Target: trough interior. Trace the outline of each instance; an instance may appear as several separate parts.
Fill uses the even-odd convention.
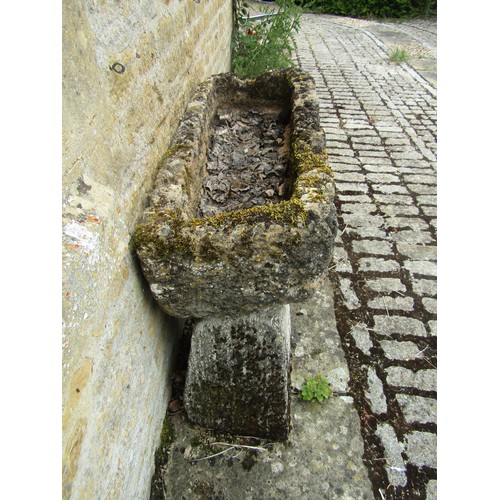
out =
[[[209,143],[197,213],[201,217],[209,217],[222,212],[247,208],[257,205],[265,205],[278,202],[286,198],[289,188],[288,169],[290,153],[290,109],[279,102],[262,101],[220,105],[216,110],[211,123]]]
[[[278,98],[260,98],[240,90],[229,97],[217,91],[208,99],[210,107],[199,141],[198,153],[194,158],[187,172],[190,201],[189,207],[183,208],[192,217],[210,217],[220,213],[279,202],[290,197],[293,181],[289,166],[291,143],[291,92],[286,92]]]

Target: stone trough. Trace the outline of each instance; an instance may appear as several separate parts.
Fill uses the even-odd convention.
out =
[[[308,74],[297,70],[280,70],[249,80],[241,80],[230,74],[216,75],[199,86],[189,104],[174,141],[161,166],[149,206],[135,232],[135,247],[155,299],[170,316],[199,318],[194,329],[184,399],[186,410],[191,420],[207,427],[242,434],[285,439],[289,430],[290,303],[304,300],[311,295],[330,262],[337,225],[333,201],[334,191],[333,175],[327,161],[324,135],[319,123],[318,105],[313,80]]]

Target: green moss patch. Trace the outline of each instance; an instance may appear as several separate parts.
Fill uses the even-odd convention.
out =
[[[196,257],[209,260],[216,259],[219,255],[220,249],[214,245],[209,233],[203,236],[198,245],[193,236],[197,228],[209,227],[218,231],[227,231],[241,225],[243,229],[240,234],[242,243],[248,242],[249,233],[248,228],[260,222],[292,225],[296,227],[306,222],[307,214],[304,204],[299,200],[294,198],[275,204],[255,207],[222,213],[209,218],[195,218],[184,221],[178,211],[167,211],[163,214],[151,215],[148,221],[137,226],[134,238],[135,246],[143,251],[148,248],[159,258],[166,257],[176,252],[185,255],[191,254]],[[157,232],[162,226],[168,229],[169,233],[162,237]]]
[[[169,415],[166,413],[163,423],[160,439],[160,444],[155,453],[155,472],[152,479],[151,488],[151,499],[164,499],[163,490],[163,471],[168,461],[171,447],[175,439],[175,432]]]

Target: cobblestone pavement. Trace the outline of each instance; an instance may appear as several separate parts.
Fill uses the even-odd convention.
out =
[[[322,124],[327,136],[327,147],[337,186],[337,206],[340,229],[330,278],[335,285],[335,314],[343,348],[350,370],[350,386],[359,415],[364,443],[363,459],[372,482],[375,498],[436,498],[437,473],[436,450],[437,429],[436,414],[436,270],[436,89],[409,65],[396,65],[388,61],[388,45],[384,44],[380,23],[344,19],[333,16],[305,14],[302,18],[302,28],[297,40],[297,59],[300,66],[311,73],[316,80]],[[436,40],[435,24],[426,20],[394,25],[416,44],[435,54]],[[385,36],[390,36],[384,24]]]

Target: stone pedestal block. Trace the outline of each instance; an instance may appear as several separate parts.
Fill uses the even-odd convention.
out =
[[[200,425],[221,431],[286,441],[289,431],[290,409],[289,391],[290,383],[290,309],[287,304],[236,317],[212,317],[199,320],[194,328],[184,398],[185,407],[190,420]]]

